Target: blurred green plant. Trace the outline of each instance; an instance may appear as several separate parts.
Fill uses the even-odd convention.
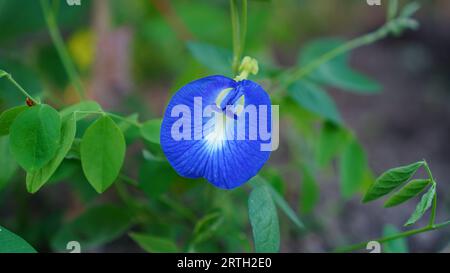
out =
[[[139,114],[121,115],[105,111],[97,102],[85,100],[83,82],[66,47],[58,26],[56,1],[41,0],[40,4],[49,34],[59,58],[54,62],[61,65],[78,94],[80,102],[59,107],[59,112],[47,103],[57,101],[49,92],[30,93],[25,90],[37,91],[44,89],[34,80],[23,81],[23,86],[18,83],[26,70],[18,69],[6,62],[0,64],[17,75],[18,82],[7,72],[0,69],[0,78],[6,78],[30,103],[8,109],[0,115],[0,189],[12,180],[19,164],[26,172],[26,189],[30,194],[63,180],[69,180],[87,209],[64,225],[58,215],[36,228],[37,238],[42,230],[55,230],[55,235],[51,235],[51,250],[65,252],[67,241],[78,240],[84,249],[94,249],[118,238],[131,229],[129,237],[147,252],[208,251],[214,250],[239,251],[276,252],[280,250],[281,232],[278,208],[291,221],[297,232],[306,228],[304,223],[286,200],[286,191],[282,176],[276,168],[267,167],[250,182],[251,186],[228,192],[202,186],[196,181],[186,181],[174,172],[163,155],[159,142],[160,118],[139,122]],[[407,251],[401,240],[411,235],[446,227],[450,222],[436,224],[436,184],[426,161],[421,161],[411,165],[390,170],[379,177],[374,183],[364,149],[351,129],[347,128],[332,97],[325,90],[329,86],[358,94],[374,94],[381,90],[380,84],[349,65],[350,51],[392,35],[396,36],[409,29],[416,29],[419,25],[412,17],[419,7],[415,1],[400,8],[396,0],[389,3],[385,24],[375,31],[348,41],[332,38],[319,39],[306,44],[300,53],[297,64],[291,69],[280,69],[265,58],[258,58],[260,72],[256,77],[270,86],[272,100],[284,106],[282,117],[292,122],[293,126],[287,130],[291,137],[289,154],[302,177],[298,210],[312,215],[320,199],[320,189],[315,176],[338,159],[341,197],[345,200],[365,191],[364,202],[377,199],[410,181],[386,201],[385,207],[396,206],[413,198],[428,188],[406,225],[416,223],[431,206],[429,226],[400,233],[388,225],[379,243],[385,243],[389,251]],[[248,0],[230,0],[232,50],[197,40],[205,23],[196,12],[207,15],[204,4],[196,3],[198,9],[187,9],[194,13],[188,20],[188,24],[197,26],[184,45],[201,67],[192,61],[175,83],[176,87],[206,71],[231,76],[238,76],[246,45]],[[130,171],[125,160],[126,148],[139,138],[145,146],[140,157],[139,179],[135,180],[127,175]],[[1,227],[0,232],[0,252],[35,251],[25,241]],[[138,29],[137,38],[150,43],[153,37],[165,32],[166,25],[157,22],[156,27],[143,24]],[[176,43],[173,37],[163,37],[160,53],[152,55],[157,61],[166,55],[177,60],[177,67],[183,67],[173,50],[167,55],[163,45]],[[97,193],[104,193],[113,187],[114,191],[122,206],[107,204],[97,198]],[[147,11],[138,2],[128,7],[134,18],[144,17]],[[428,179],[410,180],[416,170],[422,167],[428,171]],[[174,10],[159,9],[164,18],[174,18]],[[249,222],[252,229],[253,248],[245,233]],[[364,243],[340,249],[348,251],[364,248]],[[248,206],[248,216],[237,212],[237,208]],[[10,240],[14,243],[2,248],[1,240]],[[10,87],[0,86],[10,96]],[[211,20],[222,17],[213,12]]]

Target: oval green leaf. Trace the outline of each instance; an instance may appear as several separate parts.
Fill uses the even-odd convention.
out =
[[[61,130],[61,137],[60,144],[56,153],[55,157],[48,162],[45,166],[38,170],[34,172],[28,172],[26,178],[26,184],[28,192],[33,193],[37,192],[51,177],[53,175],[60,165],[71,148],[75,137],[76,131],[76,123],[75,116],[76,115],[72,114],[64,121]]]
[[[23,239],[17,235],[0,226],[0,253],[36,253],[36,250],[31,246]]]
[[[421,200],[417,205],[415,210],[411,216],[408,220],[405,225],[406,226],[413,224],[419,220],[431,206],[436,193],[436,185],[437,184],[433,183],[429,190],[422,196]]]
[[[385,202],[384,207],[391,207],[396,206],[407,201],[412,198],[416,196],[424,190],[431,182],[431,180],[427,179],[417,179],[411,181],[402,188],[395,193]]]
[[[58,147],[61,133],[61,120],[57,111],[48,105],[36,105],[24,111],[17,116],[10,129],[10,146],[12,154],[20,166],[28,172],[33,172],[41,168],[49,162],[54,156]]]
[[[141,134],[144,139],[148,141],[156,144],[160,144],[160,133],[162,121],[161,119],[154,119],[144,123],[141,128]]]
[[[255,251],[259,253],[278,252],[280,245],[280,236],[278,216],[270,191],[265,185],[257,185],[250,194],[248,203],[249,207],[249,216],[253,234]]]
[[[0,116],[0,136],[7,135],[9,134],[10,128],[17,116],[25,110],[29,108],[28,106],[18,106],[9,109],[3,112]]]
[[[394,168],[387,171],[377,178],[375,182],[369,189],[366,193],[363,199],[364,203],[377,199],[389,193],[411,178],[420,167],[424,165],[424,161],[421,161],[405,166]]]
[[[124,161],[126,146],[125,140],[122,132],[110,117],[106,116],[103,116],[93,123],[86,131],[81,142],[80,153],[83,171],[87,179],[98,193],[102,193],[114,182],[118,175]]]
[[[302,80],[295,83],[288,88],[288,92],[289,96],[293,98],[294,101],[302,107],[315,114],[319,116],[337,124],[341,124],[342,120],[338,110],[333,99],[328,95],[326,91],[316,84],[310,81]]]

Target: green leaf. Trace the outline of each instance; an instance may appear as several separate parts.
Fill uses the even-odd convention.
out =
[[[250,183],[255,186],[263,186],[267,188],[267,189],[270,193],[274,202],[297,227],[301,229],[305,227],[304,226],[303,224],[296,213],[293,210],[281,194],[264,178],[259,175],[258,175],[253,178],[252,179]]]
[[[164,160],[149,159],[142,162],[139,171],[139,187],[151,198],[156,198],[167,191],[173,183],[178,177],[178,174],[176,173],[168,162]]]
[[[48,162],[45,166],[38,170],[33,172],[28,172],[26,178],[26,183],[28,192],[33,193],[37,192],[52,176],[58,168],[71,148],[75,137],[76,131],[76,123],[75,116],[76,115],[72,114],[63,122],[61,130],[61,135],[60,144],[54,158]]]
[[[137,244],[147,252],[152,253],[174,253],[179,252],[177,245],[172,241],[166,238],[158,237],[147,235],[136,233],[131,233],[130,236]]]
[[[9,147],[9,137],[7,136],[4,136],[0,137],[0,164],[1,168],[0,175],[0,190],[6,186],[17,170],[18,166],[16,162],[12,158]]]
[[[309,169],[305,165],[302,169],[302,179],[300,191],[300,210],[304,213],[309,213],[313,210],[317,203],[319,199],[319,190],[318,185],[314,177]]]
[[[359,93],[376,93],[381,89],[380,85],[366,76],[356,71],[349,66],[349,53],[344,53],[323,64],[311,73],[310,78],[320,83]],[[304,66],[316,60],[328,52],[344,44],[344,41],[338,39],[328,38],[316,40],[306,45],[301,53],[299,61],[299,66]]]
[[[356,140],[352,140],[352,141],[348,143],[343,152],[341,156],[339,164],[340,180],[340,185],[341,193],[344,198],[349,198],[359,190],[360,190],[363,184],[365,172],[367,168],[367,161],[366,156],[364,150],[361,146]]]
[[[384,246],[383,252],[388,253],[408,253],[408,247],[406,238],[401,238],[390,241],[389,241],[383,244],[383,248]],[[383,237],[387,237],[395,235],[400,233],[400,231],[395,227],[391,225],[385,225],[383,231]]]
[[[319,166],[323,167],[327,165],[344,147],[347,142],[347,137],[348,133],[342,128],[338,126],[331,122],[325,122],[323,126],[317,143],[316,156],[316,160]]]
[[[269,186],[267,186],[271,194],[273,199],[278,206],[286,215],[298,228],[303,229],[304,227],[303,223],[301,221],[298,216],[296,212],[293,211],[293,210],[284,198],[284,197],[279,194],[275,189],[268,185]]]
[[[69,106],[60,111],[60,115],[63,120],[69,117],[73,113],[77,111],[84,112],[99,112],[103,111],[100,105],[95,101],[82,101],[82,102]],[[90,114],[86,113],[77,113],[76,115],[76,119],[77,121],[82,119],[88,115]]]
[[[41,104],[31,107],[19,114],[11,126],[10,131],[10,146],[12,154],[20,166],[30,173],[41,168],[49,162],[54,156],[58,147],[61,133],[61,120],[57,111],[48,105]]]
[[[0,78],[1,78],[8,75],[9,74],[5,71],[0,69]]]
[[[435,198],[436,189],[436,185],[437,184],[433,183],[429,190],[422,196],[421,200],[416,207],[415,211],[413,213],[406,223],[405,226],[409,226],[409,225],[413,224],[419,220],[431,206],[434,198]]]
[[[377,199],[389,193],[398,187],[405,182],[411,179],[411,178],[420,167],[424,165],[424,161],[420,161],[415,163],[405,166],[394,168],[387,171],[375,180],[375,182],[369,189],[366,193],[363,199],[364,203]]]
[[[216,73],[223,75],[230,75],[231,73],[232,52],[224,48],[217,47],[209,44],[190,41],[187,43],[187,47],[190,52],[195,59],[200,63],[211,70],[211,72]]]
[[[25,240],[21,238],[17,235],[9,231],[5,228],[1,226],[0,227],[0,253],[36,253],[36,250],[25,241]]]
[[[141,134],[144,139],[148,141],[156,144],[160,144],[160,133],[162,121],[161,119],[154,119],[144,123],[141,128]]]
[[[211,238],[218,229],[223,222],[224,219],[223,214],[221,211],[215,211],[206,215],[197,222],[194,229],[193,242],[194,244],[198,244],[207,240]]]
[[[111,205],[103,205],[90,208],[78,217],[66,224],[62,225],[62,227],[52,239],[51,243],[52,247],[55,251],[61,251],[66,249],[66,244],[70,241],[77,241],[80,243],[82,250],[100,246],[106,243],[113,241],[127,231],[131,223],[130,213],[124,208]]]
[[[252,228],[254,240],[255,251],[259,253],[270,252],[278,252],[280,247],[280,234],[278,217],[275,205],[272,199],[272,196],[269,188],[265,185],[257,185],[250,194],[248,203],[249,207],[249,217]]]
[[[396,206],[402,203],[407,201],[412,198],[416,196],[424,190],[431,182],[431,180],[427,179],[417,179],[411,181],[402,188],[395,193],[385,202],[384,207],[391,207]]]
[[[104,192],[116,179],[124,162],[126,146],[125,140],[123,134],[120,129],[109,116],[103,116],[93,123],[86,131],[82,139],[80,151],[82,167],[87,179],[97,192],[100,193]]]
[[[299,105],[308,110],[324,118],[337,124],[341,124],[342,122],[340,115],[335,104],[333,100],[324,90],[314,83],[306,80],[301,80],[303,81],[298,81],[289,87],[288,93]]]
[[[0,116],[0,136],[7,135],[9,134],[10,128],[17,116],[25,110],[29,108],[28,106],[18,106],[9,109],[3,112]]]

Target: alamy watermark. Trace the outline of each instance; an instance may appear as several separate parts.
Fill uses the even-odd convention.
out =
[[[193,114],[190,107],[184,104],[175,105],[171,110],[170,114],[172,118],[178,118],[173,124],[171,128],[171,137],[176,141],[202,140],[206,141],[209,145],[215,148],[221,148],[226,141],[261,141],[260,148],[261,151],[273,151],[277,149],[279,144],[279,105],[244,105],[239,98],[235,104],[221,106],[221,102],[203,107],[203,101],[202,97],[194,97],[194,101]]]

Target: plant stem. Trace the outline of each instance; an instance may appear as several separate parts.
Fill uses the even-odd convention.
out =
[[[239,18],[237,5],[236,0],[230,0],[230,11],[232,27],[233,50],[233,56],[232,65],[233,75],[235,76],[238,74],[239,64],[241,58],[240,45],[241,45],[240,22]]]
[[[336,249],[334,252],[348,252],[361,249],[365,247],[366,247],[367,243],[371,241],[376,241],[380,243],[384,243],[401,238],[407,237],[421,233],[425,232],[439,229],[446,226],[450,225],[450,221],[448,221],[436,225],[426,226],[427,227],[411,230],[393,235],[372,240],[367,241],[346,247]]]
[[[320,57],[302,67],[292,71],[290,75],[282,82],[280,86],[275,92],[284,90],[296,81],[308,75],[318,68],[323,64],[335,58],[340,55],[360,47],[371,44],[379,40],[386,38],[391,32],[392,26],[396,24],[398,20],[402,20],[402,18],[396,18],[386,23],[381,27],[375,31],[356,38],[351,40],[340,46],[325,53]]]
[[[142,123],[141,125],[140,123],[123,117],[119,115],[108,112],[98,111],[77,111],[73,112],[76,114],[78,113],[82,114],[99,115],[107,115],[118,120],[129,123],[130,124],[139,128],[142,127]]]
[[[85,94],[83,86],[79,75],[75,67],[65,46],[59,30],[57,24],[56,19],[47,0],[40,0],[41,7],[43,11],[44,16],[51,38],[60,58],[65,69],[81,100],[85,100]]]
[[[246,39],[247,27],[247,21],[248,5],[247,0],[240,0],[242,1],[241,20],[241,33],[240,42],[241,40],[240,49],[240,54],[242,55],[244,51]]]
[[[23,95],[31,100],[36,104],[39,104],[39,102],[34,98],[18,83],[15,80],[11,75],[12,74],[7,73],[5,76],[10,82],[14,84]]]

